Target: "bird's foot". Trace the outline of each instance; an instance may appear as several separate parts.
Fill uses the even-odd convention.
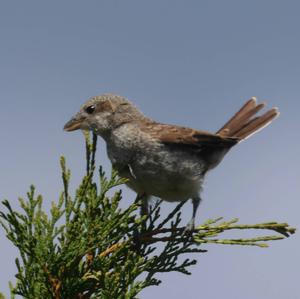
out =
[[[188,223],[183,231],[182,236],[192,237],[193,232],[195,227],[194,219],[191,219]]]

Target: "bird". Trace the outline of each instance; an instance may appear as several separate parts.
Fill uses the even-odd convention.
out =
[[[89,130],[102,137],[106,143],[107,154],[113,166],[117,171],[120,177],[125,178],[127,186],[134,191],[142,202],[141,215],[148,214],[148,205],[150,197],[156,197],[168,202],[181,202],[191,199],[193,208],[192,216],[186,227],[187,232],[194,230],[196,214],[201,200],[201,193],[205,177],[208,172],[217,166],[232,147],[253,135],[268,125],[280,114],[277,106],[260,115],[256,114],[265,107],[265,103],[257,103],[255,96],[249,100],[215,133],[190,128],[171,124],[160,123],[146,116],[128,99],[119,95],[111,94],[102,94],[89,99],[83,104],[78,113],[73,116],[64,126],[64,131]]]

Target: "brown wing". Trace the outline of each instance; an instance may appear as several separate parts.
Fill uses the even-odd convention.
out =
[[[204,148],[208,147],[213,148],[229,148],[238,142],[239,140],[238,138],[230,137],[224,137],[217,134],[210,133],[205,131],[196,130],[189,128],[172,125],[162,124],[154,122],[150,122],[143,125],[142,130],[148,134],[162,143],[168,144],[187,146],[198,148]]]

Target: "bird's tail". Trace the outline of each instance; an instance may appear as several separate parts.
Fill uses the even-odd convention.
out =
[[[263,103],[257,104],[256,98],[254,96],[244,104],[241,108],[221,129],[217,131],[217,134],[226,137],[234,137],[240,139],[240,141],[246,139],[262,129],[272,122],[279,114],[278,108],[274,107],[263,114],[259,116],[255,115],[266,105]]]

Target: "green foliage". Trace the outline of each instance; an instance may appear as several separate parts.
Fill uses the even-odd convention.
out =
[[[238,225],[236,220],[221,223],[221,218],[209,221],[198,227],[188,236],[183,234],[185,228],[181,226],[181,208],[184,203],[180,203],[165,219],[160,216],[160,202],[155,203],[148,216],[140,217],[138,211],[141,202],[136,202],[125,209],[120,209],[121,191],[117,191],[112,197],[107,196],[109,190],[124,183],[113,170],[109,180],[100,166],[98,182],[94,182],[96,142],[96,136],[93,134],[93,142],[86,138],[87,157],[86,173],[73,198],[69,192],[70,171],[66,168],[65,159],[61,158],[62,177],[64,188],[57,202],[53,202],[49,213],[44,212],[42,195],[36,195],[34,186],[31,186],[26,199],[19,199],[21,212],[14,210],[7,199],[2,202],[7,211],[0,211],[0,222],[6,233],[7,237],[19,250],[19,256],[15,261],[17,270],[15,286],[11,286],[11,298],[17,295],[27,298],[108,298],[136,298],[141,289],[161,283],[157,278],[158,273],[177,271],[189,275],[189,267],[197,263],[188,255],[185,259],[181,256],[192,253],[202,253],[207,251],[199,248],[203,243],[229,244],[266,246],[265,241],[281,239],[295,231],[286,224],[279,224],[274,222],[252,225]],[[282,235],[269,236],[246,239],[216,239],[221,232],[234,229],[266,229],[274,231]],[[0,294],[0,299],[5,297]]]

